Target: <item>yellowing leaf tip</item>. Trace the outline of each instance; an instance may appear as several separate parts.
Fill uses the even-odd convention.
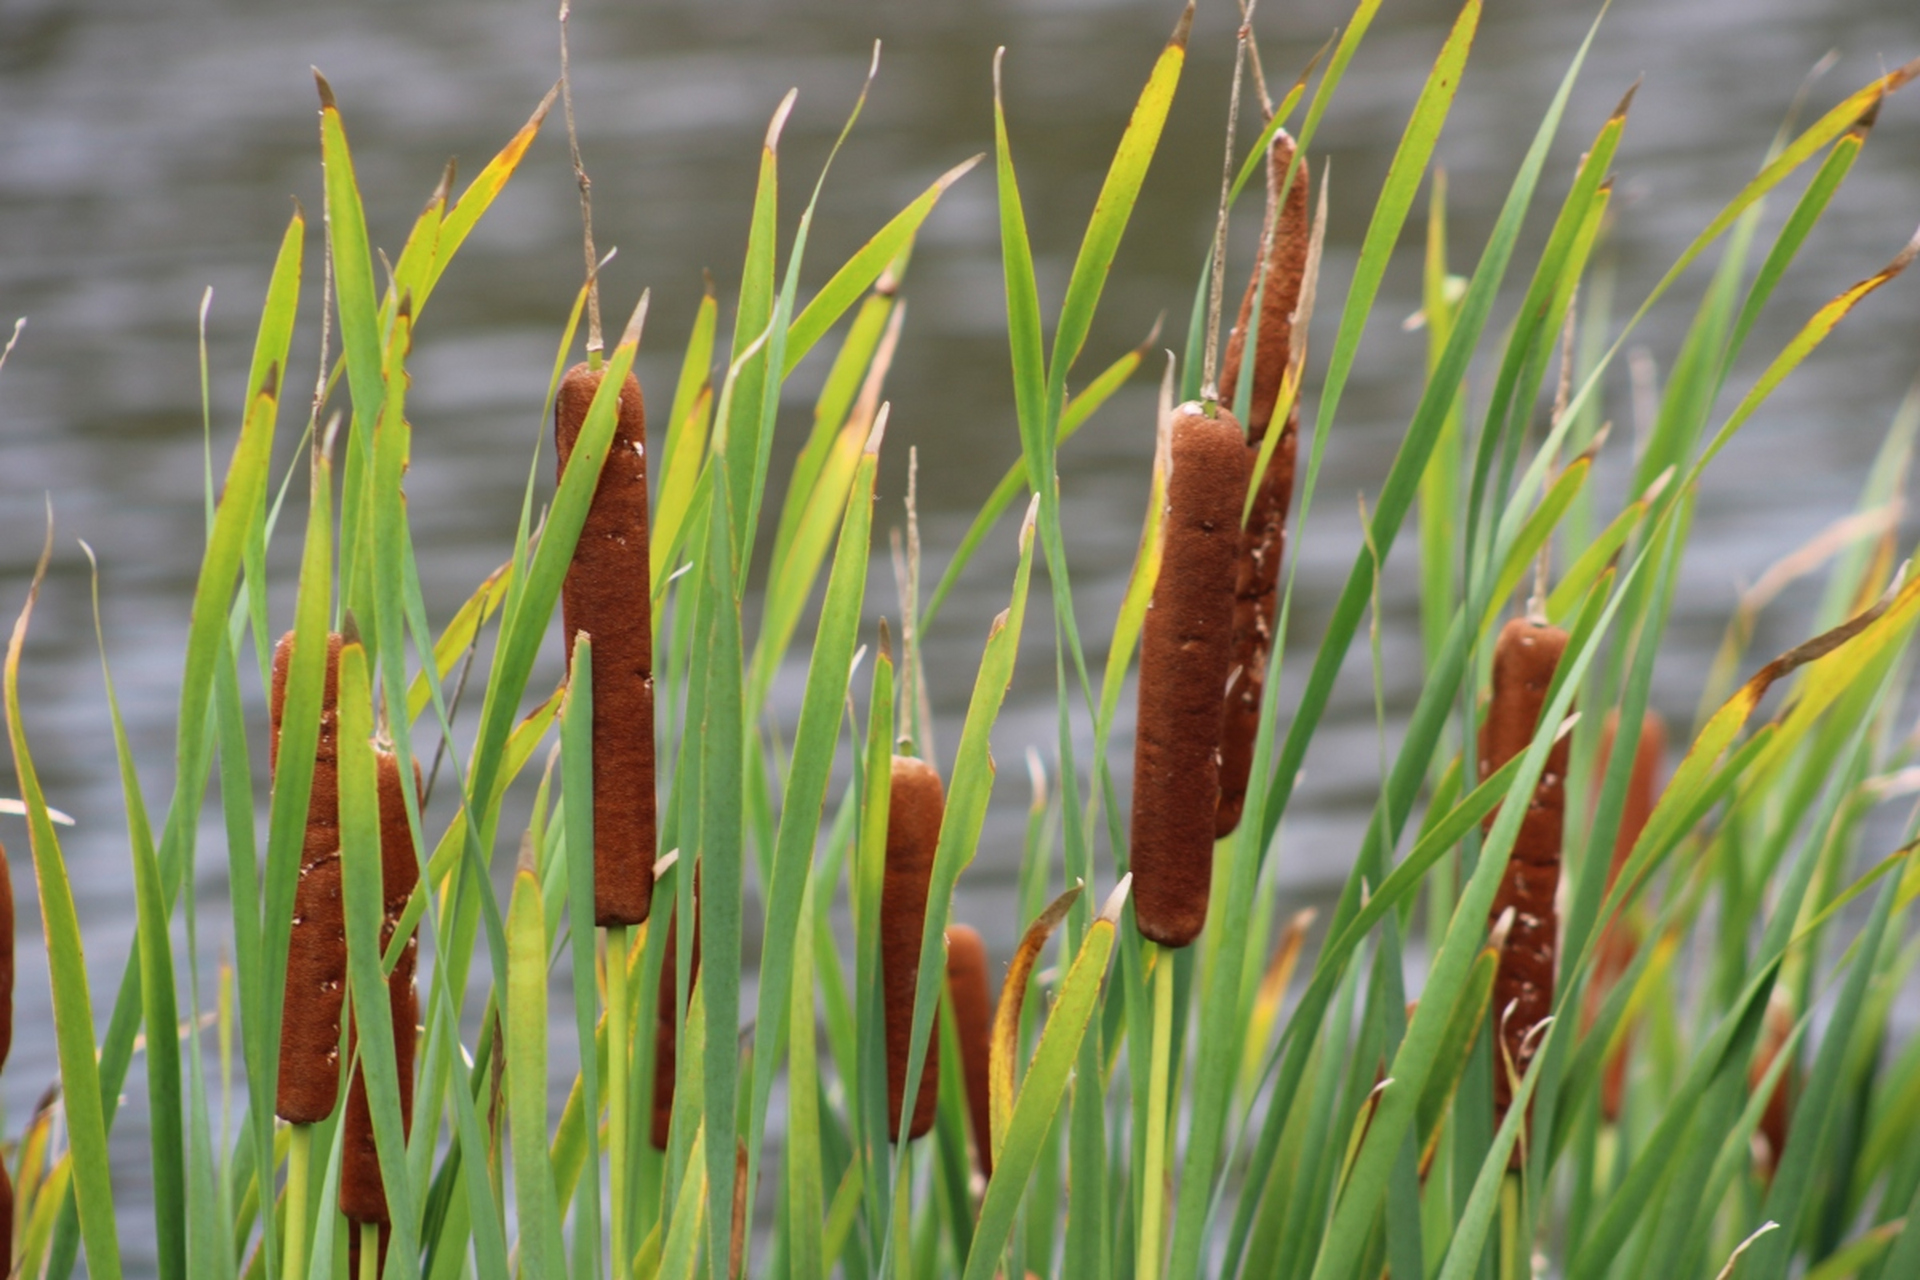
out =
[[[1187,46],[1195,11],[1195,0],[1188,1],[1169,41],[1169,47],[1185,50]]]
[[[637,347],[640,342],[650,302],[650,289],[643,291],[622,333],[620,345]]]
[[[1110,894],[1100,910],[1097,919],[1109,925],[1116,925],[1122,909],[1131,889],[1132,873],[1128,872],[1118,883]]]
[[[788,89],[772,117],[764,141],[765,149],[770,152],[777,151],[779,139],[797,98],[797,87]]]
[[[876,414],[863,451],[869,456],[878,455],[890,415],[890,401],[883,402]]]

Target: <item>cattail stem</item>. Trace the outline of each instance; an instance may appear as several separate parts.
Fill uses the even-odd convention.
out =
[[[290,1127],[290,1136],[285,1193],[286,1214],[284,1275],[291,1280],[298,1280],[306,1276],[308,1259],[307,1218],[308,1183],[312,1146],[312,1126],[308,1124],[295,1124]]]
[[[610,1190],[612,1210],[610,1229],[613,1280],[627,1280],[631,1271],[632,1250],[628,1242],[627,1222],[629,1078],[631,1039],[628,1028],[627,964],[629,952],[629,927],[613,926],[605,930],[609,1081],[609,1132]]]
[[[379,1280],[381,1259],[380,1242],[380,1225],[374,1222],[359,1223],[359,1272],[357,1280]]]
[[[1166,1176],[1165,1172],[1173,997],[1173,966],[1171,953],[1150,942],[1143,945],[1143,962],[1152,969],[1153,997],[1153,1017],[1146,1134],[1143,1164],[1143,1201],[1136,1272],[1137,1280],[1158,1280],[1162,1257],[1162,1231],[1165,1214]]]
[[[1524,1256],[1522,1212],[1522,1195],[1521,1174],[1511,1169],[1503,1177],[1501,1189],[1499,1271],[1500,1280],[1530,1280],[1533,1274],[1530,1260]]]
[[[1218,771],[1223,695],[1228,680],[1235,604],[1234,578],[1249,460],[1241,430],[1228,411],[1209,415],[1199,403],[1187,403],[1173,413],[1162,562],[1143,629],[1136,738],[1131,842],[1136,920],[1143,936],[1166,947],[1185,947],[1198,936],[1207,914],[1219,793]]]

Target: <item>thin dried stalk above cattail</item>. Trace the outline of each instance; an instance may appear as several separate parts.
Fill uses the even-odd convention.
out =
[[[1490,926],[1512,907],[1512,923],[1495,977],[1492,1007],[1501,1059],[1494,1067],[1495,1123],[1501,1122],[1511,1104],[1513,1083],[1525,1071],[1539,1043],[1534,1031],[1551,1013],[1558,945],[1557,890],[1562,852],[1568,743],[1563,735],[1552,746],[1523,816],[1489,919]],[[1569,639],[1566,632],[1536,619],[1516,618],[1504,626],[1494,648],[1491,697],[1480,739],[1479,773],[1483,780],[1526,749],[1534,738],[1554,675]],[[1511,1161],[1516,1168],[1523,1159],[1523,1144],[1515,1144]]]
[[[939,774],[926,761],[897,754],[893,757],[881,905],[881,963],[884,988],[889,1130],[890,1139],[900,1140],[900,1118],[907,1091],[907,1072],[920,958],[934,858],[944,811],[944,793]],[[910,1139],[924,1135],[933,1125],[937,1098],[939,1038],[937,1032],[929,1041],[905,1136]]]
[[[592,728],[594,835],[595,924],[605,927],[636,925],[647,920],[651,903],[656,834],[654,698],[644,406],[638,381],[629,373],[618,394],[616,427],[562,589],[563,633],[570,638],[584,631],[591,637],[594,668]],[[564,471],[604,373],[584,362],[571,368],[561,382],[555,406],[555,428],[560,470]]]
[[[1211,415],[1197,402],[1176,408],[1172,428],[1162,560],[1143,630],[1133,790],[1131,856],[1137,921],[1142,935],[1165,946],[1184,947],[1198,935],[1206,919],[1218,803],[1222,696],[1229,676],[1235,603],[1234,576],[1250,459],[1239,425],[1223,408]]]

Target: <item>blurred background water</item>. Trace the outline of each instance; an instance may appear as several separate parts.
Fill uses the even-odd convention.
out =
[[[236,4],[229,0],[0,0],[0,319],[30,321],[0,378],[0,614],[18,609],[53,505],[54,565],[26,643],[22,698],[49,800],[81,819],[64,835],[102,1020],[126,957],[133,914],[121,802],[92,626],[83,537],[100,555],[107,642],[151,805],[165,802],[186,610],[202,544],[202,420],[195,320],[206,288],[215,465],[230,451],[257,310],[291,198],[320,213],[312,64],[328,74],[346,118],[375,242],[394,251],[451,155],[470,176],[518,127],[557,74],[558,29],[548,0]],[[859,88],[877,37],[885,48],[869,105],[822,195],[802,295],[938,173],[991,145],[991,55],[1006,45],[1005,94],[1045,300],[1057,300],[1121,124],[1178,11],[1172,0],[586,0],[573,17],[574,94],[601,246],[620,250],[603,279],[612,327],[644,286],[654,293],[639,375],[656,407],[667,399],[705,272],[736,289],[761,132],[788,87],[800,93],[783,141],[783,239]],[[1543,187],[1531,247],[1586,141],[1635,77],[1645,75],[1618,160],[1618,299],[1629,308],[1758,164],[1801,77],[1830,49],[1838,62],[1811,92],[1815,111],[1920,52],[1920,10],[1908,0],[1618,0],[1596,39]],[[555,345],[580,274],[577,201],[558,112],[444,281],[417,337],[410,407],[417,435],[407,490],[436,623],[508,552]],[[1920,359],[1920,290],[1903,280],[1874,298],[1776,396],[1710,474],[1655,700],[1685,718],[1739,587],[1848,508]],[[930,581],[991,486],[1016,457],[991,173],[979,169],[949,193],[926,225],[904,291],[910,311],[894,372],[869,612],[898,616],[883,539],[901,521],[908,445],[919,450],[919,506]],[[1206,0],[1173,114],[1082,361],[1083,377],[1143,338],[1161,314],[1180,333],[1216,200],[1235,14],[1227,0]],[[1469,271],[1522,152],[1595,11],[1586,0],[1491,3],[1437,159],[1450,173],[1454,264]],[[1417,396],[1425,336],[1401,330],[1418,296],[1419,211],[1388,279],[1332,438],[1313,515],[1302,532],[1293,651],[1309,652],[1359,541],[1355,496],[1376,488]],[[1322,361],[1366,218],[1411,104],[1454,14],[1446,0],[1389,0],[1326,119],[1313,160],[1331,164],[1331,221],[1315,339]],[[1891,99],[1857,169],[1781,290],[1728,392],[1735,396],[1813,307],[1886,262],[1920,220],[1920,89]],[[1145,494],[1156,366],[1111,402],[1062,459],[1067,536],[1088,643],[1100,650],[1131,561]],[[1317,739],[1278,854],[1288,896],[1315,898],[1344,875],[1380,761],[1369,674],[1356,659]],[[1004,959],[1014,931],[1010,887],[1026,800],[1021,753],[1054,741],[1051,630],[1039,595],[1012,698],[994,740],[1002,777],[983,847],[958,904]],[[1003,606],[1014,552],[1011,516],[983,551],[925,644],[942,757],[950,758],[988,619]],[[19,1036],[1,1087],[12,1131],[55,1072],[46,985],[22,822],[0,817],[22,899]],[[1411,531],[1381,593],[1388,737],[1419,686]],[[1255,23],[1276,93],[1347,16],[1346,0],[1269,1]],[[317,355],[318,233],[280,448],[290,456]],[[207,940],[224,936],[226,857],[210,810],[194,884]],[[1664,370],[1703,286],[1707,260],[1634,338]],[[1598,487],[1617,496],[1631,433],[1625,367],[1606,383],[1616,433]],[[814,358],[792,380],[775,465],[796,450],[825,361]],[[1756,652],[1802,637],[1815,595],[1791,590],[1762,622]],[[128,1212],[141,1211],[140,1121],[116,1131]],[[1234,234],[1233,280],[1243,279],[1255,232],[1251,201]]]

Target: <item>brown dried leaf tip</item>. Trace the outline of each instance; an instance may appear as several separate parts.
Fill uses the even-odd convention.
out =
[[[1218,803],[1223,691],[1229,674],[1235,603],[1235,567],[1250,458],[1238,424],[1224,409],[1210,418],[1197,402],[1174,410],[1162,562],[1143,628],[1133,790],[1131,861],[1136,916],[1142,935],[1164,946],[1184,947],[1198,935],[1206,919]]]
[[[1508,1061],[1516,1078],[1524,1073],[1538,1045],[1533,1030],[1551,1013],[1558,942],[1557,891],[1562,849],[1568,743],[1563,736],[1551,749],[1531,797],[1489,917],[1489,925],[1511,906],[1515,915],[1496,973],[1491,1007],[1503,1052],[1494,1069],[1496,1125],[1503,1119],[1513,1099]],[[1483,780],[1526,749],[1535,736],[1548,691],[1568,640],[1565,630],[1517,618],[1504,626],[1494,649],[1491,698],[1480,740],[1480,775]],[[1518,1168],[1524,1144],[1515,1144],[1512,1161]],[[1485,821],[1490,829],[1498,811]]]
[[[594,669],[592,731],[596,925],[621,927],[645,922],[650,910],[656,837],[654,702],[644,406],[638,381],[629,373],[619,392],[617,423],[562,590],[563,623],[570,659],[574,637],[584,630],[591,638]],[[570,369],[560,385],[554,413],[559,467],[563,474],[604,373],[583,363]]]
[[[1217,839],[1233,833],[1242,817],[1271,649],[1287,523],[1295,478],[1299,412],[1297,400],[1290,406],[1241,533],[1236,570],[1231,670],[1221,733],[1220,795],[1215,830]],[[1259,318],[1247,427],[1249,474],[1255,469],[1291,359],[1294,313],[1300,302],[1311,234],[1308,175],[1304,162],[1297,166],[1283,196],[1282,188],[1296,152],[1293,140],[1284,130],[1276,132],[1269,151],[1267,212],[1262,241],[1265,252],[1250,281],[1222,363],[1221,392],[1223,404],[1235,403],[1247,337],[1257,298]]]
[[[380,751],[377,760],[384,910],[381,943],[384,954],[418,881],[418,865],[409,830],[401,769],[394,753]],[[343,1215],[356,1222],[388,1224],[389,1216],[381,1175],[363,1066],[352,1078],[343,1125],[340,1206]],[[418,942],[416,933],[407,940],[388,981],[392,1032],[397,1068],[403,1131],[410,1131],[419,1008],[415,981]],[[417,797],[420,786],[420,771],[416,762],[413,773]]]
[[[990,1043],[994,1009],[987,952],[981,935],[973,927],[958,923],[947,929],[947,982],[954,1012],[978,1166],[983,1177],[992,1176],[989,1081]]]
[[[944,809],[944,791],[938,772],[924,760],[897,755],[892,758],[889,808],[881,907],[881,963],[884,988],[889,1130],[890,1139],[900,1140],[899,1121],[907,1089],[907,1071],[922,938],[928,906],[932,870]],[[910,1139],[920,1137],[933,1126],[937,1096],[939,1035],[937,1025],[928,1045],[906,1136]]]
[[[339,1078],[339,1044],[346,975],[346,949],[340,863],[337,693],[341,636],[330,633],[314,766],[289,945],[275,1113],[291,1124],[309,1124],[326,1119],[335,1109]],[[295,638],[290,631],[275,645],[270,704],[270,756],[275,768]]]
[[[1610,893],[1650,816],[1659,795],[1658,774],[1666,745],[1665,723],[1658,714],[1650,710],[1645,713],[1626,792],[1606,886]],[[1594,969],[1587,986],[1582,1023],[1583,1032],[1592,1025],[1605,1001],[1631,965],[1641,941],[1640,926],[1623,912],[1605,925],[1596,945]],[[1607,1062],[1602,1076],[1601,1101],[1603,1119],[1612,1123],[1622,1114],[1629,1057],[1630,1033],[1622,1035],[1618,1046]],[[1611,711],[1603,727],[1595,774],[1596,795],[1607,770],[1617,735],[1618,713]]]
[[[679,1011],[677,1001],[678,945],[678,907],[670,906],[669,922],[655,1005],[655,1050],[650,1133],[650,1140],[656,1150],[665,1151],[668,1147],[675,1089]],[[688,982],[689,994],[698,978],[701,954],[701,940],[698,908],[699,880],[696,868],[694,887],[695,912]]]

